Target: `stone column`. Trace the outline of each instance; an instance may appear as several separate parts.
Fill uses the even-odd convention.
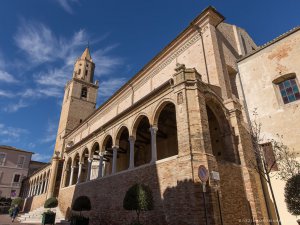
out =
[[[46,181],[46,190],[47,192],[49,182],[49,178],[47,178]]]
[[[43,183],[39,182],[38,187],[38,195],[42,194],[41,193],[42,188],[42,184]]]
[[[151,163],[155,163],[155,162],[157,159],[157,152],[156,139],[156,135],[158,128],[154,126],[153,126],[150,128],[149,129],[151,133],[151,155],[152,155],[151,159]]]
[[[112,170],[112,174],[116,173],[117,165],[117,151],[119,147],[120,146],[114,146],[113,149],[113,159]]]
[[[130,156],[129,169],[134,168],[134,150],[135,138],[134,136],[130,136],[128,140],[129,140],[130,146]]]
[[[100,151],[99,155],[100,157],[99,163],[98,174],[98,178],[101,178],[103,175],[103,155]]]
[[[71,166],[71,172],[69,181],[69,185],[67,186],[71,186],[72,184],[73,179],[74,171],[75,166]]]
[[[90,159],[89,157],[88,162],[88,168],[86,181],[89,181],[90,179],[91,174],[91,170],[93,159]]]
[[[49,184],[48,193],[47,197],[49,198],[54,196],[55,185],[56,181],[57,173],[59,161],[59,157],[56,155],[54,155],[52,159],[51,170],[50,176],[50,180]]]
[[[76,184],[80,183],[80,179],[82,170],[82,164],[84,164],[80,162],[79,164],[78,175]]]
[[[32,193],[32,185],[30,185],[29,189],[29,193],[28,197],[30,197]]]

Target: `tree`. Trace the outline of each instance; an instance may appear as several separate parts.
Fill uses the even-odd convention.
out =
[[[288,148],[282,141],[283,137],[282,135],[276,134],[276,138],[266,139],[262,134],[262,123],[258,122],[257,118],[258,114],[256,108],[253,112],[253,119],[250,123],[250,132],[253,146],[255,154],[255,159],[253,160],[250,159],[250,164],[261,176],[267,183],[270,189],[275,208],[276,213],[279,225],[281,225],[278,209],[271,182],[271,173],[276,170],[275,176],[278,178],[286,181],[295,175],[300,173],[300,163],[296,159],[296,153]],[[273,155],[270,158],[270,153]]]
[[[137,223],[140,224],[140,213],[143,211],[148,211],[153,210],[154,207],[152,193],[149,187],[145,185],[141,184],[136,184],[131,187],[128,190],[125,195],[123,202],[123,208],[126,210],[135,210],[137,214]]]
[[[295,151],[290,149],[283,142],[283,136],[278,134],[275,135],[275,138],[269,139],[265,138],[262,134],[262,123],[258,122],[257,117],[258,115],[255,109],[253,112],[253,118],[254,118],[251,122],[250,133],[251,131],[252,142],[256,156],[256,160],[251,162],[252,166],[261,174],[268,175],[276,170],[275,176],[280,179],[286,181],[292,177],[300,172],[300,163],[296,159],[297,155]],[[271,152],[266,152],[264,143],[269,143],[272,149],[274,154],[274,158],[267,156]]]
[[[58,200],[54,197],[50,197],[52,198],[47,199],[44,204],[44,208],[54,208],[58,206]]]
[[[300,174],[296,174],[298,175],[295,175],[288,180],[285,187],[285,201],[287,205],[288,211],[292,214],[297,216],[300,215]]]

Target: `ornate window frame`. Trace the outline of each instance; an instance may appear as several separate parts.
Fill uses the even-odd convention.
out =
[[[295,73],[289,73],[282,75],[278,76],[272,81],[275,91],[277,100],[280,106],[288,106],[292,104],[299,104],[299,101],[300,99],[295,99],[297,100],[287,102],[285,103],[282,95],[281,92],[279,85],[283,82],[289,80],[294,79],[298,88],[299,91],[300,89],[299,82]]]

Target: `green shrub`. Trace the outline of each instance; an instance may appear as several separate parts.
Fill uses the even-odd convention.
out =
[[[17,205],[19,207],[22,205],[23,201],[23,199],[19,197],[16,198],[11,201],[11,206],[13,206]]]
[[[289,179],[286,184],[285,189],[285,201],[287,205],[288,211],[292,214],[297,216],[300,215],[300,174],[297,174]]]
[[[44,204],[44,208],[53,208],[57,207],[58,203],[58,200],[54,197],[50,197],[52,198],[47,199]]]
[[[141,184],[136,184],[129,188],[125,195],[123,202],[123,208],[126,210],[132,210],[136,211],[137,215],[137,220],[138,221],[131,223],[136,225],[140,224],[140,220],[139,219],[141,210],[142,211],[148,211],[152,210],[154,206],[153,204],[153,200],[152,193],[149,187],[145,185]]]
[[[91,209],[91,204],[90,199],[86,196],[78,196],[80,197],[76,198],[72,206],[72,210],[77,211],[79,211],[80,212],[80,216],[81,216],[81,212],[83,211],[90,211]]]

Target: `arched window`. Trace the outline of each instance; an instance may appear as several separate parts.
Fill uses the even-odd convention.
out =
[[[83,98],[87,98],[87,87],[82,87],[81,94],[82,99]]]

